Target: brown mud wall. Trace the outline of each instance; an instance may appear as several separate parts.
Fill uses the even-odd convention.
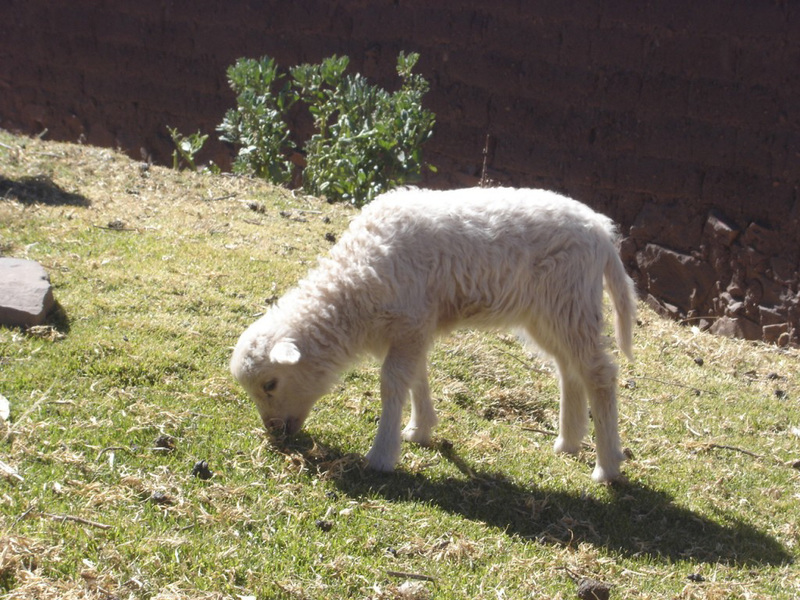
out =
[[[233,101],[223,73],[237,57],[271,55],[283,65],[317,61],[334,53],[350,55],[352,67],[386,86],[394,85],[394,61],[399,50],[421,52],[420,71],[432,83],[427,105],[438,115],[435,136],[427,147],[427,158],[440,169],[427,183],[434,186],[474,185],[480,176],[485,146],[489,177],[500,183],[558,189],[611,215],[622,225],[624,259],[642,294],[665,312],[720,333],[787,344],[798,342],[800,130],[800,4],[783,0],[654,0],[638,2],[579,0],[484,1],[348,0],[194,2],[142,0],[137,2],[6,0],[0,4],[0,127],[60,139],[122,148],[135,157],[170,163],[172,148],[165,126],[212,133]],[[231,150],[214,140],[201,158],[228,164]]]

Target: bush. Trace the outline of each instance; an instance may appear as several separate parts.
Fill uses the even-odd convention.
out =
[[[431,137],[435,115],[421,106],[422,97],[429,89],[426,79],[411,73],[420,55],[400,53],[397,62],[397,72],[402,81],[401,89],[393,93],[369,84],[362,75],[345,75],[349,58],[332,56],[316,65],[304,64],[290,69],[290,81],[279,74],[274,61],[266,57],[259,60],[241,59],[227,71],[230,83],[237,95],[237,109],[228,111],[220,128],[222,139],[241,146],[234,167],[236,171],[264,177],[279,185],[290,181],[292,165],[287,156],[297,149],[285,121],[286,110],[299,101],[306,105],[314,123],[315,132],[303,147],[307,163],[303,174],[304,188],[310,193],[322,195],[333,201],[345,200],[360,207],[387,189],[419,180],[423,164],[421,146]]]
[[[286,81],[279,87],[285,77],[278,72],[277,65],[273,59],[266,57],[259,60],[240,59],[226,71],[230,86],[237,95],[237,109],[228,110],[219,128],[222,140],[241,146],[232,169],[237,173],[248,174],[267,179],[277,184],[285,184],[291,180],[292,164],[288,159],[288,152],[294,148],[288,126],[284,120],[285,111],[297,100],[297,96]]]

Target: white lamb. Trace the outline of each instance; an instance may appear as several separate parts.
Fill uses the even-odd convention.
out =
[[[450,191],[406,189],[385,194],[366,207],[319,266],[241,335],[233,354],[230,370],[254,400],[267,429],[281,427],[290,435],[300,430],[314,403],[329,390],[339,374],[367,351],[381,360],[381,416],[374,444],[366,457],[371,469],[392,471],[400,454],[402,440],[428,445],[437,419],[430,397],[426,355],[435,337],[461,326],[518,329],[555,361],[561,379],[560,427],[554,447],[557,452],[578,453],[588,428],[587,397],[595,426],[597,459],[592,479],[605,483],[619,478],[623,455],[618,432],[616,394],[617,367],[605,350],[601,296],[604,282],[614,305],[617,344],[630,359],[636,304],[632,282],[626,274],[615,247],[616,235],[612,222],[581,203],[547,191],[527,189],[475,188]],[[401,433],[402,410],[410,395],[411,418]]]

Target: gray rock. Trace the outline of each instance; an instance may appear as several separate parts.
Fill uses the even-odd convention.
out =
[[[0,258],[0,325],[15,326],[31,326],[41,324],[55,303],[48,274],[42,266],[34,261],[14,258]]]
[[[709,213],[704,230],[710,237],[723,246],[728,247],[733,243],[740,233],[736,227],[727,221],[727,220],[719,211],[712,209]]]
[[[676,306],[684,316],[691,310],[702,309],[709,294],[715,289],[716,273],[708,263],[689,255],[683,254],[655,244],[646,244],[644,250],[637,253],[636,259],[640,272],[644,274],[644,288],[653,296],[663,302]]]
[[[715,334],[733,338],[740,338],[750,340],[758,340],[762,339],[762,329],[760,325],[744,317],[738,317],[722,316],[711,326],[710,331]]]

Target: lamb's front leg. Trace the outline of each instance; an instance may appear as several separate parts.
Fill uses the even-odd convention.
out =
[[[411,391],[411,413],[409,421],[402,433],[403,440],[423,445],[429,445],[431,441],[432,431],[438,421],[431,401],[427,369],[427,361],[423,359],[418,367],[415,379]]]
[[[420,354],[424,357],[424,353],[405,347],[391,348],[382,366],[381,373],[381,396],[382,410],[377,434],[372,447],[366,456],[369,467],[381,471],[392,471],[399,457],[401,446],[401,429],[402,411],[416,372]]]

